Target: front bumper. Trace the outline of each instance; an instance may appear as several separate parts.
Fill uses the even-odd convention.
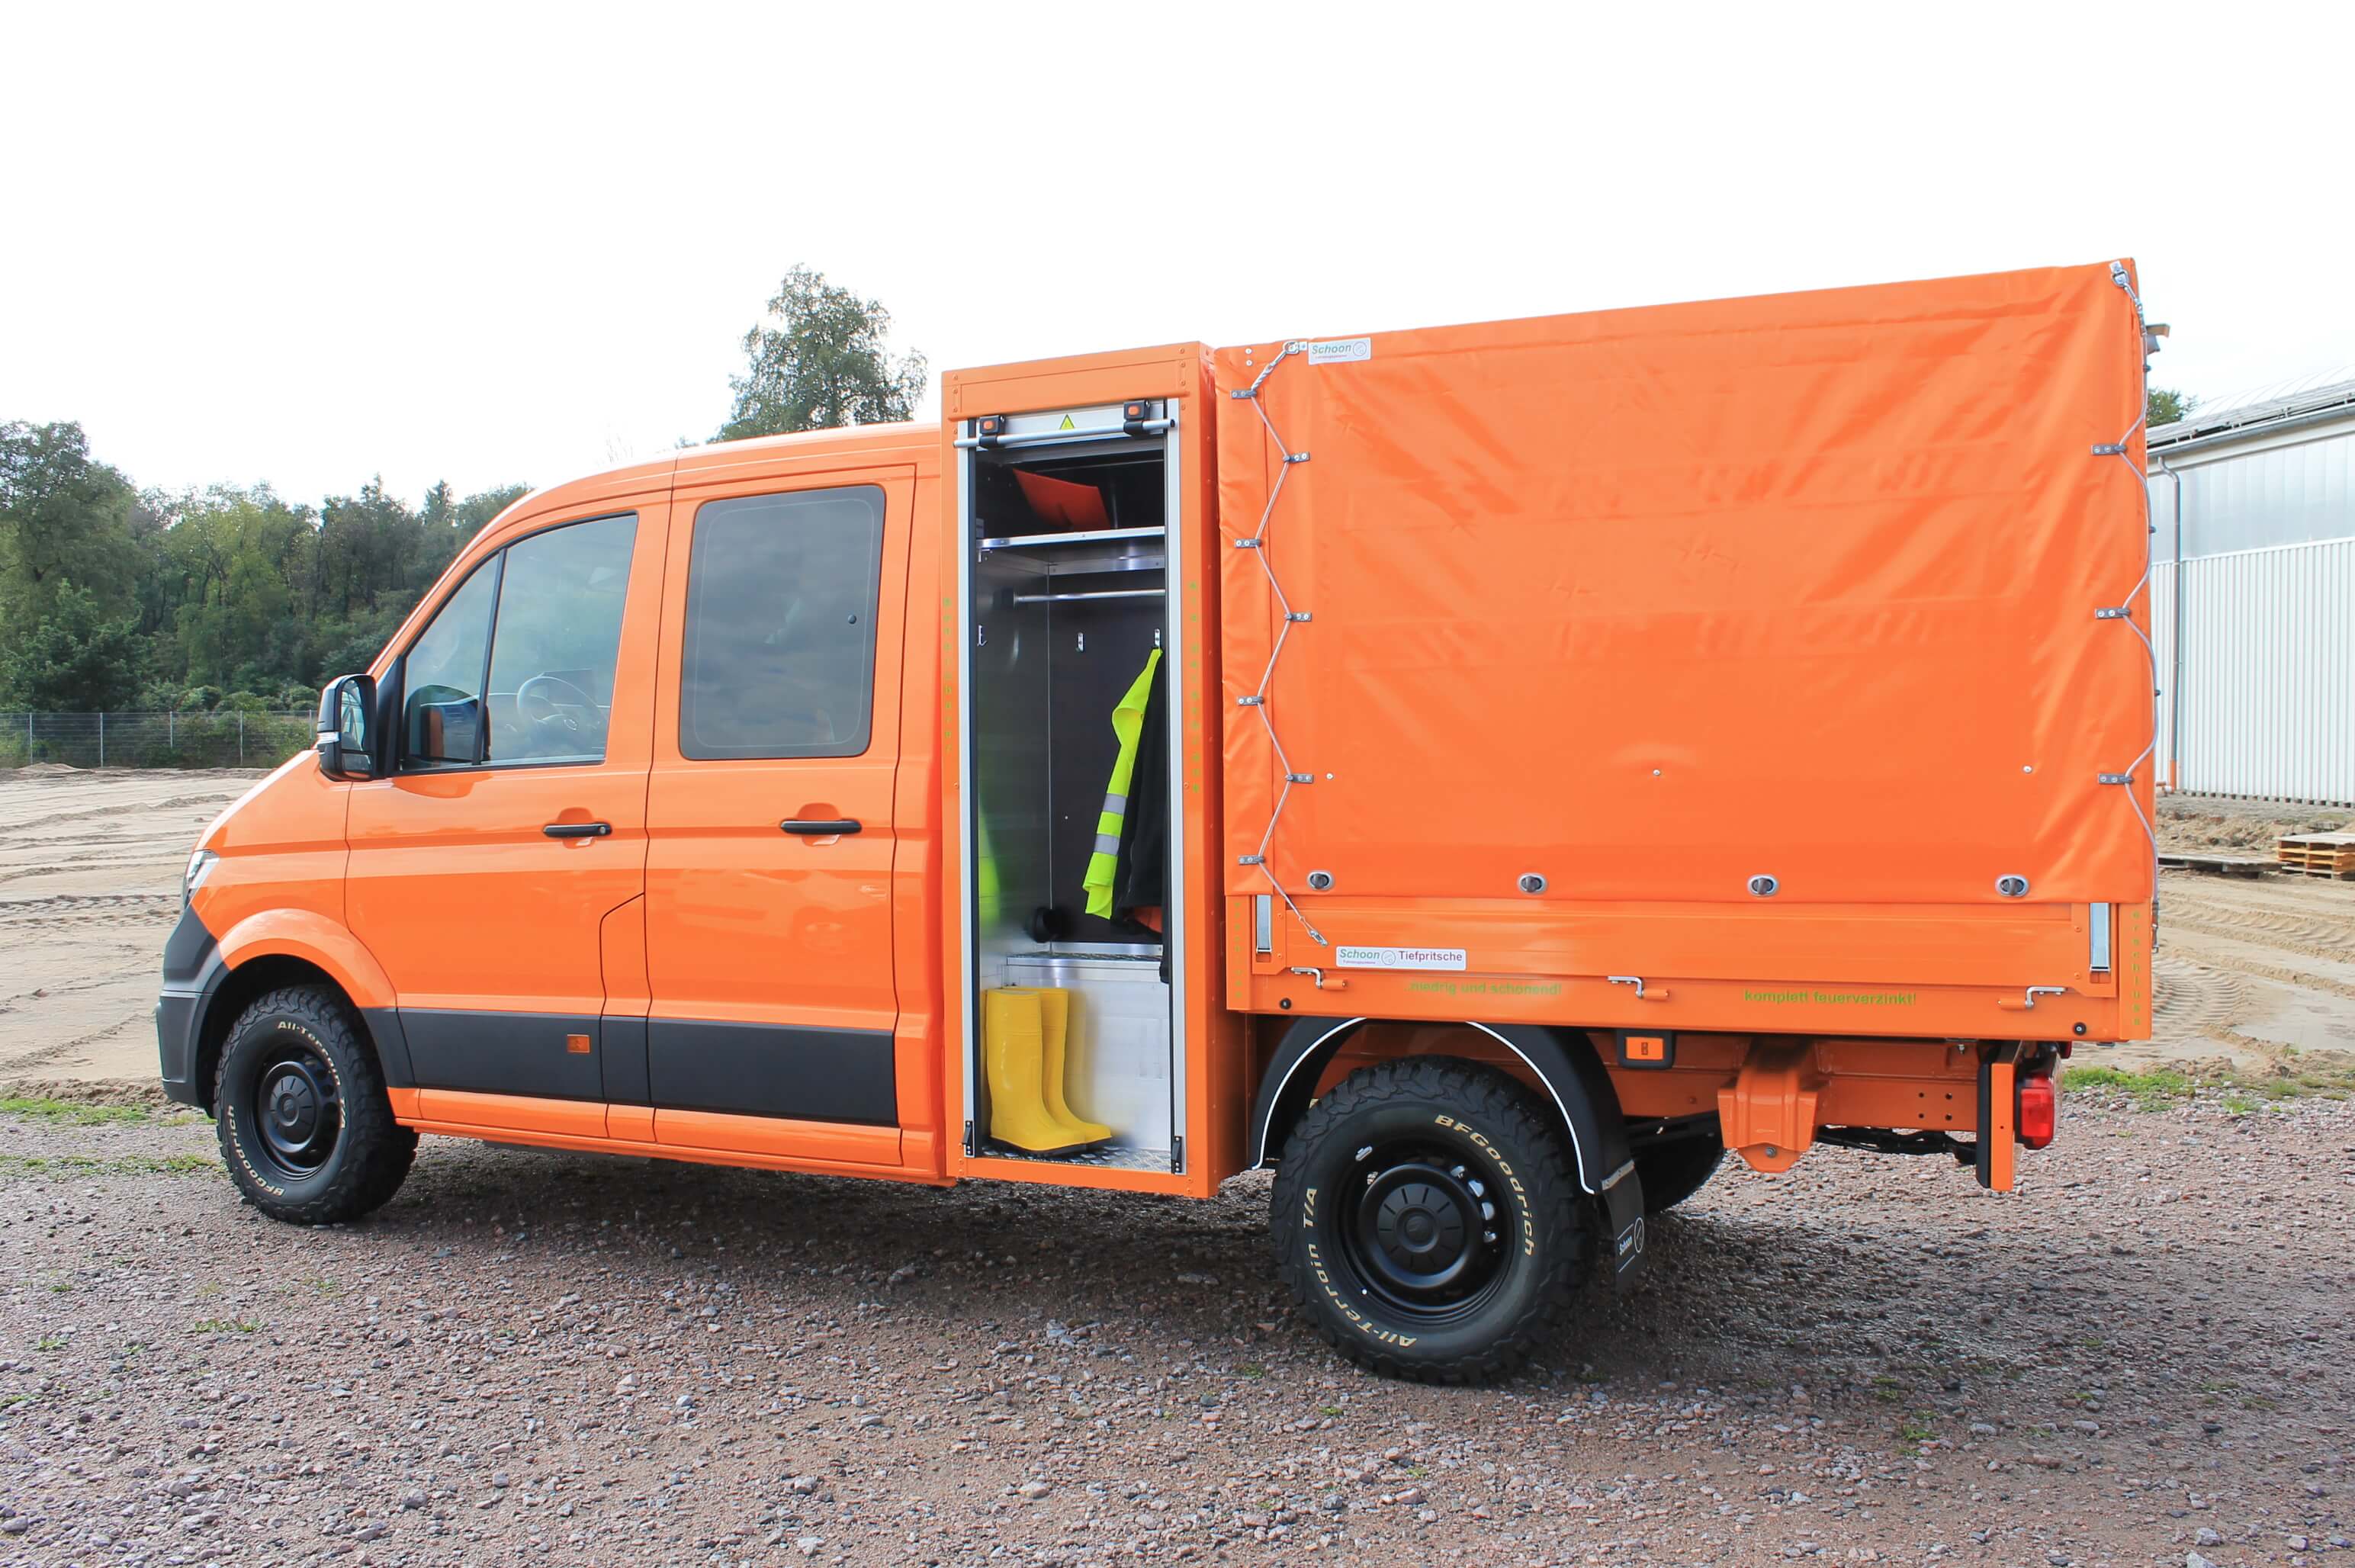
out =
[[[206,1086],[199,1083],[199,1052],[204,1019],[227,968],[214,937],[186,904],[163,955],[163,984],[155,1011],[161,1081],[169,1100],[201,1107],[206,1104]]]

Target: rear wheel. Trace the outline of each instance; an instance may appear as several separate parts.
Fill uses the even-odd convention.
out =
[[[1584,1266],[1592,1238],[1591,1207],[1571,1179],[1561,1138],[1533,1098],[1515,1080],[1491,1069],[1447,1058],[1383,1062],[1355,1072],[1304,1115],[1286,1141],[1274,1189],[1273,1221],[1280,1272],[1303,1312],[1344,1356],[1384,1374],[1435,1382],[1479,1383],[1524,1362],[1562,1308]]]
[[[1717,1136],[1685,1139],[1636,1153],[1635,1159],[1647,1216],[1662,1213],[1694,1195],[1718,1172],[1726,1152]]]
[[[328,1223],[357,1218],[388,1201],[402,1184],[413,1159],[418,1135],[394,1122],[378,1063],[347,1003],[328,987],[302,985],[269,992],[252,1003],[232,1026],[222,1051],[216,1081],[217,1134],[229,1175],[248,1201],[274,1218],[303,1223]]]

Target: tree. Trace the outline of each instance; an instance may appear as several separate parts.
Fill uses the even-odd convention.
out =
[[[0,692],[11,705],[37,709],[83,711],[102,710],[127,702],[141,686],[147,645],[139,634],[135,613],[111,620],[103,615],[96,595],[68,581],[58,582],[49,607],[29,632],[16,631],[0,648]]]
[[[2200,405],[2200,400],[2175,389],[2153,387],[2147,393],[2147,425],[2151,428],[2179,421],[2190,416]]]
[[[86,436],[78,422],[35,424],[15,421],[0,425],[0,614],[29,625],[53,608],[63,583],[77,583],[107,611],[120,611],[133,602],[138,563],[132,520],[137,498],[129,482],[115,468],[91,460]]]
[[[879,301],[862,300],[807,267],[796,266],[787,272],[765,313],[742,339],[749,364],[743,376],[731,378],[734,400],[731,416],[718,432],[718,439],[731,440],[758,435],[910,420],[926,381],[926,360],[914,351],[894,359],[886,349],[890,316]]]
[[[510,506],[530,493],[533,487],[526,484],[515,484],[468,496],[455,505],[452,519],[460,545],[471,540],[485,526]]]

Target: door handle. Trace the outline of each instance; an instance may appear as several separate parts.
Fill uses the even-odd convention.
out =
[[[779,826],[783,832],[799,836],[815,837],[856,834],[862,830],[860,820],[850,818],[825,819],[790,818],[781,821]]]
[[[549,837],[561,839],[591,838],[609,836],[612,832],[611,824],[603,821],[586,821],[582,822],[558,822],[545,825],[542,831]]]

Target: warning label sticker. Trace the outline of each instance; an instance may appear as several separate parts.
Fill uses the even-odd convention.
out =
[[[1467,966],[1465,949],[1419,947],[1387,947],[1339,945],[1336,950],[1336,963],[1342,967],[1375,969],[1430,971],[1465,971]]]
[[[1369,360],[1371,356],[1370,336],[1341,340],[1312,341],[1308,347],[1308,360],[1313,365],[1341,363]]]

